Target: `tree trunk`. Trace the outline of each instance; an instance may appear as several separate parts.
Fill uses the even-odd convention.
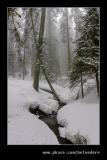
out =
[[[66,7],[66,16],[67,30],[67,42],[68,56],[68,72],[72,71],[71,70],[71,57],[70,50],[70,46],[69,37],[70,39],[69,34],[69,29],[68,16],[68,9]]]
[[[31,78],[32,76],[34,80],[34,73],[35,69],[34,71],[35,66],[34,65],[36,61],[36,51],[37,53],[36,48],[34,52],[35,54],[32,55],[31,60]],[[36,46],[37,43],[36,36],[34,27],[33,18],[33,12],[32,7],[29,11],[31,20],[32,28],[34,41]],[[35,20],[35,26],[37,22],[37,19],[38,15]]]
[[[42,48],[43,38],[44,32],[45,22],[45,18],[46,8],[42,8],[41,18],[40,27],[39,35],[38,46],[37,51],[36,64],[34,76],[34,79],[33,86],[36,91],[40,90],[39,89],[39,82],[40,68],[40,55],[42,52]],[[35,37],[34,30],[34,25],[32,24],[34,39],[36,43]]]
[[[98,74],[98,70],[96,73],[96,80],[97,92],[99,98],[99,83]]]
[[[36,89],[37,92],[39,89],[39,79],[40,71],[40,67],[42,67],[43,72],[48,83],[52,91],[53,95],[59,103],[60,107],[61,106],[65,105],[65,103],[62,103],[59,98],[52,85],[49,79],[45,69],[41,58],[42,56],[42,46],[41,48],[43,41],[44,30],[45,24],[45,18],[46,8],[42,8],[41,22],[40,26],[39,39],[39,47],[37,49],[37,54],[36,61],[37,59],[36,64],[36,68],[35,72],[33,85],[34,89]],[[34,28],[33,26],[32,28]]]
[[[24,51],[23,62],[23,81],[25,78],[25,49],[24,47]]]
[[[44,74],[49,86],[50,86],[50,87],[52,91],[53,95],[59,103],[59,105],[63,106],[62,105],[64,104],[65,106],[65,103],[62,103],[59,98],[52,85],[49,79],[45,69],[43,63],[41,59],[41,58],[40,56],[40,61],[42,68]]]
[[[82,73],[81,74],[81,93],[83,99],[84,97],[83,85],[82,74]]]

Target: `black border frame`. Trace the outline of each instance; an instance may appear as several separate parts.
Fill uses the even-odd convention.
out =
[[[61,155],[57,154],[53,155],[42,154],[43,151],[51,151],[49,152],[58,151],[77,151],[75,150],[82,151],[100,151],[100,154],[93,154],[81,155],[85,157],[96,158],[97,158],[104,153],[104,144],[105,140],[104,131],[104,125],[105,121],[103,117],[104,113],[104,109],[102,112],[101,106],[104,106],[104,98],[101,94],[101,86],[103,91],[105,90],[106,82],[102,88],[101,83],[100,81],[100,85],[100,133],[100,145],[74,145],[7,145],[7,96],[7,65],[6,61],[7,57],[7,7],[100,7],[100,51],[103,53],[104,49],[101,44],[102,43],[104,42],[103,38],[101,34],[102,31],[103,22],[102,13],[104,13],[104,1],[96,0],[97,1],[91,0],[85,0],[81,1],[77,0],[65,0],[49,1],[45,1],[47,0],[42,1],[38,0],[39,1],[31,0],[16,0],[18,1],[12,0],[2,0],[0,6],[0,28],[1,42],[0,44],[2,44],[0,48],[0,60],[2,60],[0,68],[1,69],[0,73],[2,74],[1,78],[0,88],[1,94],[1,98],[0,103],[2,99],[2,101],[0,115],[1,122],[0,137],[0,151],[4,149],[13,150],[15,150],[12,148],[15,148],[19,150],[23,147],[27,150],[29,151],[29,147],[35,150],[37,156],[37,154],[45,158],[47,157],[56,158],[54,157],[60,158]],[[78,154],[76,155],[68,155],[64,154],[63,157],[68,157],[73,156],[71,157],[78,158],[82,156]],[[101,64],[100,67],[100,71],[103,70],[102,68],[107,66],[105,66]],[[102,61],[102,56],[100,56],[100,61]],[[101,77],[103,77],[102,72],[100,73]],[[6,65],[5,66],[5,67],[2,66]]]

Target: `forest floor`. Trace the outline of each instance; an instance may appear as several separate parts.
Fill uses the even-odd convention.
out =
[[[28,80],[21,80],[9,78],[8,81],[8,144],[59,144],[59,143],[56,136],[52,131],[44,122],[39,119],[38,120],[38,115],[34,115],[29,112],[29,107],[32,106],[32,107],[39,106],[39,109],[45,113],[50,114],[52,114],[52,111],[56,112],[58,111],[57,119],[59,124],[63,126],[64,127],[59,127],[60,136],[66,138],[71,141],[77,144],[76,140],[75,135],[81,135],[88,139],[88,144],[99,144],[99,104],[98,99],[96,93],[96,89],[94,85],[91,87],[91,91],[87,93],[85,97],[83,100],[81,99],[74,101],[76,95],[77,89],[75,89],[71,92],[69,88],[66,85],[62,87],[62,86],[58,84],[54,84],[54,87],[61,100],[67,103],[64,107],[59,110],[58,109],[59,106],[57,101],[53,99],[53,95],[44,91],[40,90],[39,94],[33,89],[32,85],[32,81]],[[42,88],[49,89],[48,84],[47,84],[43,81],[40,82],[40,87]],[[92,85],[92,82],[89,83]]]

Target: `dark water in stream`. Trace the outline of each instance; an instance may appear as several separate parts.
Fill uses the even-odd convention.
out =
[[[73,143],[66,139],[61,137],[60,136],[58,128],[63,126],[60,126],[57,122],[56,115],[48,115],[43,112],[40,110],[38,109],[40,108],[36,108],[34,109],[30,107],[29,110],[32,114],[39,115],[39,119],[46,123],[51,130],[53,131],[57,138],[60,144],[73,144]]]

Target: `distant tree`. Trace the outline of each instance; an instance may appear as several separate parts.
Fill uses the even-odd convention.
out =
[[[67,55],[68,59],[67,57],[68,61],[67,59],[68,63],[68,76],[71,74],[69,74],[72,68],[72,58],[70,46],[70,39],[71,39],[69,31],[69,19],[68,8],[64,8],[63,10],[62,8],[62,12],[61,25],[61,32],[63,36],[62,35],[62,39],[63,43],[65,43],[67,47],[67,53],[68,57]]]
[[[15,71],[16,73],[18,68],[18,64],[17,62],[19,58],[20,60],[21,55],[20,52],[19,45],[22,45],[22,42],[20,37],[19,28],[20,24],[19,24],[18,20],[16,20],[16,18],[18,19],[19,18],[20,20],[21,16],[18,12],[17,8],[8,8],[7,12],[8,14],[8,73],[13,75],[14,78],[15,74]],[[17,58],[18,56],[18,59]]]
[[[47,64],[47,72],[51,81],[52,82],[56,80],[57,78],[58,75],[59,77],[59,70],[58,57],[57,59],[58,55],[58,47],[57,34],[57,30],[58,30],[55,24],[56,24],[55,19],[59,12],[60,11],[56,11],[56,8],[47,8],[46,20],[45,35],[44,52],[45,52],[44,57],[45,62],[44,64],[48,63]]]

